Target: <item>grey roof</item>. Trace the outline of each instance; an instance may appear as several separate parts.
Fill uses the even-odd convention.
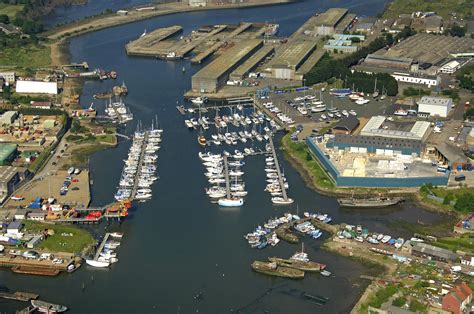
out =
[[[349,116],[339,121],[334,128],[337,129],[345,129],[349,131],[352,131],[357,128],[360,122],[357,118],[353,116]]]
[[[418,243],[414,245],[412,249],[421,253],[426,254],[443,258],[447,260],[454,260],[458,257],[457,254],[456,254],[451,251],[431,245],[424,243]]]
[[[431,105],[445,107],[451,108],[450,107],[452,104],[452,100],[451,98],[441,97],[427,96],[423,96],[419,102],[417,103],[420,104]]]
[[[452,163],[457,162],[466,162],[468,159],[468,157],[464,155],[463,151],[459,148],[448,144],[446,143],[442,143],[438,145],[436,145],[436,149],[450,162]]]
[[[8,225],[7,229],[20,229],[22,225],[22,223],[18,221],[14,221],[12,222]]]

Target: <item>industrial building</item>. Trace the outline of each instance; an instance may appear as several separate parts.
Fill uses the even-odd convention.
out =
[[[26,81],[20,80],[16,82],[16,92],[18,93],[31,94],[50,94],[54,95],[58,94],[58,89],[57,82],[30,81]]]
[[[389,121],[383,116],[374,116],[363,127],[350,134],[348,130],[356,125],[354,123],[347,127],[339,127],[340,131],[333,134],[313,138],[307,137],[306,142],[310,151],[334,181],[337,186],[358,187],[418,187],[427,183],[440,186],[447,185],[449,178],[449,171],[445,173],[437,172],[437,168],[432,166],[432,160],[425,155],[425,142],[430,132],[430,123],[425,121],[418,121],[414,123],[393,122]]]
[[[344,8],[332,8],[316,17],[315,23],[315,34],[324,36],[328,35],[333,35],[337,26],[343,19],[347,14],[348,10]]]
[[[415,75],[407,73],[395,72],[390,75],[398,82],[407,83],[412,84],[425,85],[429,88],[438,86],[441,82],[441,77],[436,75],[435,76],[421,75]]]
[[[15,81],[15,72],[11,71],[12,72],[0,72],[0,77],[2,77],[4,78],[6,82],[10,83],[14,83]]]
[[[274,48],[271,46],[265,46],[256,52],[253,56],[248,59],[234,71],[230,75],[230,80],[241,80],[248,74],[258,66],[258,64],[264,60],[274,52]]]
[[[413,125],[409,131],[397,130],[393,130],[386,126],[382,128],[383,124],[387,121],[385,116],[373,116],[366,124],[361,130],[360,135],[365,136],[373,136],[394,139],[410,140],[423,141],[428,137],[430,128],[430,123],[426,121],[416,121]]]
[[[423,96],[418,103],[418,113],[425,113],[430,115],[428,116],[438,116],[443,118],[447,117],[449,112],[453,106],[453,101],[451,98],[439,97],[427,96]]]
[[[341,120],[331,129],[333,135],[334,134],[350,134],[359,127],[360,123],[359,119],[353,116],[349,116]]]
[[[268,72],[269,76],[274,78],[291,80],[296,79],[296,72],[316,48],[316,42],[309,40],[297,40],[292,42],[288,42],[278,50],[275,56],[266,67],[266,72]]]
[[[203,7],[207,5],[207,0],[189,0],[189,5],[192,7]]]
[[[432,260],[444,262],[452,262],[457,261],[458,255],[453,252],[449,250],[433,246],[429,244],[423,243],[417,243],[412,247],[411,254],[415,256]]]
[[[5,111],[0,117],[0,125],[4,125],[8,126],[12,125],[17,118],[18,116],[18,112],[16,111]]]
[[[0,166],[0,202],[2,202],[9,196],[14,192],[18,184],[23,180],[29,177],[29,173],[27,169],[18,167],[6,166]]]
[[[361,35],[353,35],[339,34],[335,34],[332,39],[328,40],[327,44],[323,45],[327,52],[330,52],[352,53],[358,50],[358,46],[352,44],[352,39],[357,38],[360,42],[365,40],[365,36]]]
[[[448,62],[440,67],[438,71],[440,73],[450,74],[454,74],[461,66],[461,63],[456,60],[452,60]]]
[[[8,143],[0,143],[0,166],[3,166],[8,164],[13,160],[16,155],[17,151],[17,146],[16,144]]]
[[[225,85],[230,73],[243,63],[246,59],[256,51],[263,46],[263,41],[258,39],[251,39],[239,43],[229,49],[195,74],[192,77],[192,90],[196,92],[205,93],[216,93],[221,86]]]

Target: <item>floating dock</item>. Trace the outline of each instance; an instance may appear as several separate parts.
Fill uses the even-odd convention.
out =
[[[110,233],[106,233],[101,243],[94,256],[94,260],[97,261],[105,246],[105,245],[108,240],[110,236]]]
[[[269,142],[274,160],[276,171],[277,169],[278,178],[282,194],[283,199],[287,202],[288,198],[286,191],[285,185],[279,164],[277,155],[275,149],[272,136],[269,137]]]
[[[147,143],[148,136],[148,132],[145,131],[144,137],[141,149],[138,165],[142,165],[146,147]],[[134,200],[138,189],[139,178],[138,171],[134,179],[134,183],[131,194],[130,200],[132,201]]]
[[[157,50],[159,44],[164,40],[182,31],[182,27],[176,25],[170,27],[164,28],[160,28],[139,38],[138,39],[127,44],[125,47],[128,55],[143,56],[148,56],[157,57],[161,51]]]

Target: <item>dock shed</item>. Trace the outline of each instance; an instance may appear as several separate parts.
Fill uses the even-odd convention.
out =
[[[263,41],[259,39],[253,39],[251,40],[247,40],[237,44],[228,50],[192,76],[192,90],[196,92],[207,93],[216,93],[221,86],[225,85],[230,73],[236,69],[240,65],[250,56],[256,51],[263,46]]]
[[[14,217],[14,219],[17,220],[24,220],[26,219],[27,211],[26,209],[19,209],[15,212]]]
[[[49,94],[54,95],[58,94],[58,89],[57,82],[30,81],[22,80],[20,80],[16,82],[16,92],[18,93],[29,94]]]
[[[44,213],[39,212],[39,213],[32,212],[27,214],[27,219],[29,220],[40,221],[44,221],[46,216],[46,214]]]
[[[43,236],[41,235],[35,235],[27,244],[27,248],[32,249],[43,240]]]
[[[446,118],[453,105],[453,101],[451,98],[441,97],[427,96],[423,96],[418,103],[418,112],[428,113],[432,116],[440,116],[438,117]]]
[[[7,234],[16,235],[18,235],[21,231],[23,227],[23,223],[22,223],[18,221],[12,221],[7,227]]]
[[[357,129],[360,124],[360,123],[359,119],[353,116],[349,116],[339,121],[332,129],[332,133],[335,134],[350,134],[355,130]]]
[[[315,33],[319,35],[331,35],[335,33],[335,29],[338,24],[347,14],[348,10],[344,8],[331,8],[317,17],[314,23],[315,25]]]
[[[4,166],[9,164],[14,158],[17,152],[17,146],[16,144],[8,143],[0,143],[0,166]],[[0,169],[0,177],[1,179],[2,175],[6,169],[2,169],[1,171]]]
[[[7,111],[0,116],[0,125],[5,125],[10,126],[15,121],[18,116],[18,112],[16,111]]]
[[[432,260],[444,262],[452,262],[457,260],[458,255],[449,250],[448,250],[431,245],[424,243],[416,243],[412,248],[412,255],[415,256],[425,258]]]

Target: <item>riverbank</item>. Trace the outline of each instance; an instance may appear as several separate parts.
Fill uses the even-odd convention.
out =
[[[209,4],[204,7],[191,7],[185,3],[170,3],[148,6],[147,9],[134,8],[128,9],[126,14],[120,15],[114,12],[84,19],[83,20],[57,27],[42,34],[46,38],[53,40],[63,39],[106,28],[130,23],[155,17],[179,13],[202,11],[225,9],[234,9],[255,7],[291,3],[298,0],[250,0],[250,2],[233,4]]]

